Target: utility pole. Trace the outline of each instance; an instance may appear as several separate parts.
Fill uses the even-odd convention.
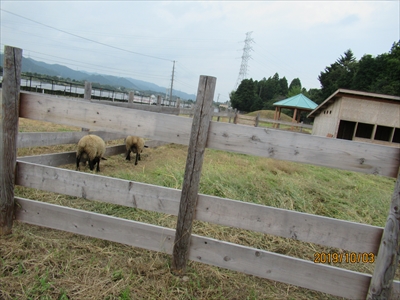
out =
[[[174,73],[175,61],[173,61],[172,77],[171,82],[170,95],[169,100],[171,103],[172,97],[173,84],[174,78]]]
[[[252,32],[247,32],[246,34],[245,45],[243,49],[243,52],[241,65],[239,74],[235,88],[235,91],[243,79],[245,79],[247,76],[247,65],[248,61],[251,57],[249,53],[250,53],[251,50],[253,50],[250,44],[255,41],[251,38],[251,36]]]

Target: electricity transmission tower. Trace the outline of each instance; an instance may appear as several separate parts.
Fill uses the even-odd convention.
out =
[[[247,74],[247,66],[248,61],[251,57],[250,55],[250,51],[253,50],[251,46],[251,43],[255,41],[251,38],[251,36],[252,32],[247,32],[246,34],[245,45],[243,49],[243,52],[241,65],[238,78],[236,83],[235,90],[236,90],[241,81],[246,78]]]
[[[165,100],[168,100],[168,105],[169,107],[172,100],[173,85],[175,69],[175,61],[173,61],[173,67],[172,72],[171,85],[169,90],[167,87],[166,92]]]

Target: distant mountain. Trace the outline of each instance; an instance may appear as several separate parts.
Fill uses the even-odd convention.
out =
[[[62,65],[56,64],[49,64],[29,58],[22,57],[22,72],[29,72],[44,75],[61,77],[66,79],[68,78],[80,81],[89,81],[89,82],[118,87],[123,87],[137,91],[147,92],[157,94],[165,94],[167,88],[159,86],[153,83],[135,79],[126,77],[121,77],[87,72],[85,71],[77,71]],[[184,100],[188,100],[190,99],[195,100],[196,98],[195,94],[190,94],[180,91],[174,90],[172,95],[179,97]],[[0,52],[0,66],[3,66],[3,54]]]

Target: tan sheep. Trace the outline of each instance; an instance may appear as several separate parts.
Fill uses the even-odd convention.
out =
[[[137,165],[139,159],[140,160],[141,160],[140,155],[143,151],[143,149],[149,147],[145,145],[145,141],[143,138],[135,136],[128,136],[125,140],[127,153],[126,156],[126,160],[130,160],[130,153],[136,153],[135,161],[135,165]]]
[[[79,170],[79,164],[81,159],[85,161],[85,160],[89,160],[89,167],[92,172],[96,163],[97,163],[96,171],[99,172],[100,170],[99,165],[100,159],[107,160],[103,157],[106,148],[105,143],[103,139],[96,135],[86,135],[79,140],[77,149],[76,158],[76,170]]]

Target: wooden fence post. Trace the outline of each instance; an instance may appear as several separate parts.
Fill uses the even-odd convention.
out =
[[[191,112],[190,110],[189,116],[191,119],[194,115],[194,112],[196,107],[196,103],[195,105],[192,105]]]
[[[18,130],[20,85],[21,77],[22,49],[6,46],[4,48],[3,71],[3,76],[1,102],[0,157],[0,235],[5,235],[11,233],[12,229],[14,212],[14,195],[15,175],[17,151],[17,140]]]
[[[231,123],[232,112],[232,108],[229,108],[228,110],[228,114],[229,118],[228,123]]]
[[[130,90],[129,95],[128,103],[134,103],[134,93],[135,92],[131,91]]]
[[[400,172],[399,172],[392,198],[391,206],[385,227],[382,236],[375,267],[370,283],[367,297],[366,300],[385,299],[394,299],[391,295],[392,284],[396,271],[396,269],[399,263],[400,247]]]
[[[91,82],[85,81],[84,95],[84,99],[89,101],[91,100],[92,86]]]
[[[216,77],[204,76],[200,76],[196,102],[196,108],[194,114],[192,125],[187,158],[183,184],[180,202],[175,239],[173,250],[172,272],[177,275],[181,275],[185,273],[186,266],[189,255],[190,241],[194,215],[197,203],[199,185],[203,161],[207,140],[209,127],[212,116],[212,103],[214,96],[216,81]]]
[[[259,119],[260,113],[258,113],[255,120],[255,127],[258,127],[259,123]]]
[[[91,99],[92,87],[92,83],[87,81],[85,81],[84,94],[84,100],[90,101]],[[89,131],[89,128],[82,128],[81,132],[82,131]]]
[[[235,109],[235,113],[233,122],[234,124],[238,124],[239,114]]]
[[[157,106],[161,106],[161,96],[159,95],[157,95]]]

